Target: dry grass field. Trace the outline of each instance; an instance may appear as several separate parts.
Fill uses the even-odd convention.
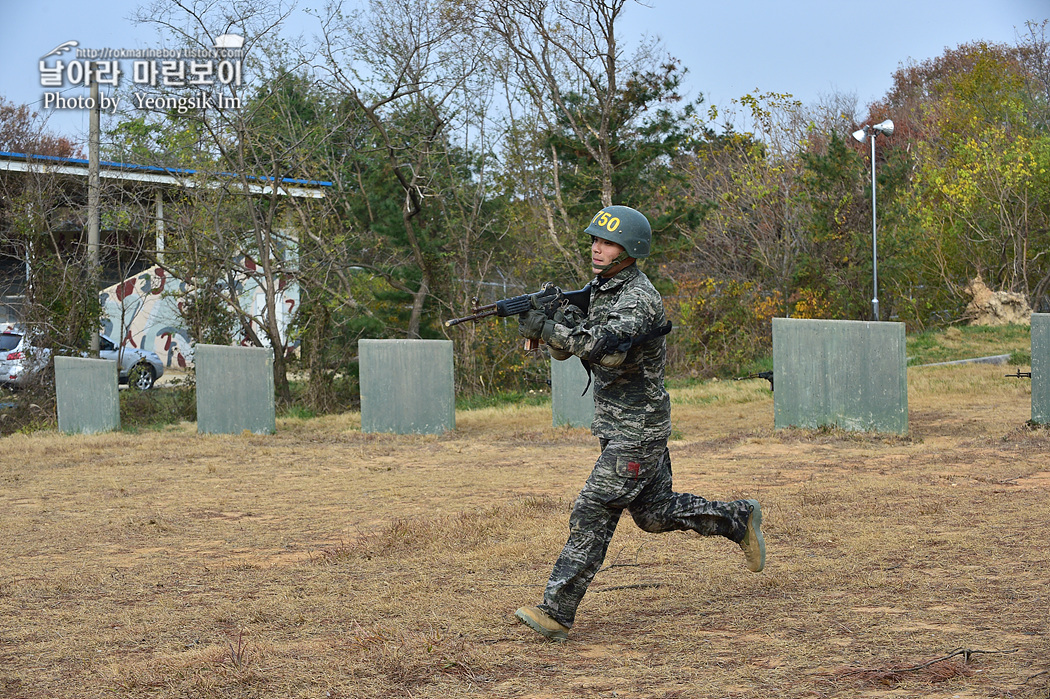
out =
[[[1049,697],[1050,432],[1025,426],[1030,414],[1030,381],[1003,378],[1004,367],[967,365],[909,370],[910,435],[904,437],[823,430],[773,430],[773,401],[765,381],[715,382],[673,392],[676,439],[670,444],[677,488],[717,499],[756,497],[763,503],[769,557],[765,573],[749,574],[735,544],[682,533],[645,535],[625,516],[566,644],[545,643],[511,616],[518,606],[536,603],[566,533],[569,509],[598,452],[587,430],[552,429],[549,407],[460,411],[455,432],[437,437],[361,434],[358,415],[279,423],[276,436],[198,436],[193,425],[83,437],[38,433],[0,439],[0,695],[6,698],[271,697],[531,697],[761,698],[780,697]]]

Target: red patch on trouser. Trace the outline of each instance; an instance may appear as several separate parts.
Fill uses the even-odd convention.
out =
[[[632,461],[629,461],[627,465],[628,472],[632,477],[637,478],[640,472],[640,463]]]

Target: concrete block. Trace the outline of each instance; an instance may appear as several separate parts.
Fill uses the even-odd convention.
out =
[[[1040,424],[1050,424],[1050,314],[1033,313],[1031,317],[1031,399],[1032,403],[1031,412],[1031,421]]]
[[[359,352],[361,411],[361,430],[367,433],[436,434],[455,429],[455,403],[453,342],[445,340],[359,340]]]
[[[551,359],[551,367],[550,371],[553,423],[553,427],[590,427],[594,417],[593,385],[588,385],[588,375],[578,357],[573,356],[563,361]]]
[[[905,327],[901,323],[773,318],[774,400],[774,428],[835,426],[852,431],[871,431],[907,434],[908,425],[907,382]]]
[[[117,363],[109,360],[74,357],[55,357],[56,398],[59,430],[64,433],[79,434],[91,434],[118,430],[120,426],[120,414]]]
[[[198,434],[238,434],[246,430],[256,434],[272,434],[276,432],[273,366],[273,349],[267,348],[197,344],[195,350],[197,416]]]

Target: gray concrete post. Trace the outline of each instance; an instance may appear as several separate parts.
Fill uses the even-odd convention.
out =
[[[120,429],[120,414],[117,365],[115,361],[90,358],[68,357],[55,357],[56,398],[59,430],[66,433],[91,434],[112,431]]]
[[[276,432],[273,366],[273,349],[267,348],[197,344],[194,351],[194,361],[196,372],[196,389],[198,434],[238,434],[246,430],[256,434],[272,434]]]
[[[588,386],[588,375],[578,357],[572,356],[562,361],[551,359],[550,377],[551,381],[553,427],[590,427],[594,416],[593,385]]]
[[[1031,422],[1039,424],[1050,424],[1050,314],[1033,313],[1031,317]]]
[[[389,432],[399,434],[435,434],[455,429],[455,403],[453,342],[444,340],[359,340],[359,354],[362,433]]]
[[[903,323],[773,318],[774,400],[774,428],[835,426],[852,431],[873,431],[906,434],[908,427],[907,382],[905,331]]]

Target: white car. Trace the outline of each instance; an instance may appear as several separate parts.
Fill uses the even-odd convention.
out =
[[[23,332],[16,330],[8,330],[0,333],[0,385],[20,387],[26,385],[37,372],[45,367],[50,359],[50,350],[34,348],[27,341]]]
[[[51,357],[50,349],[35,348],[28,342],[24,333],[17,330],[8,330],[0,334],[0,384],[18,387],[25,386],[35,374],[46,367]],[[118,362],[118,382],[142,390],[148,390],[164,374],[164,364],[156,353],[127,346],[120,348],[106,335],[99,335],[99,358]]]
[[[100,334],[99,349],[99,356],[103,359],[119,361],[118,379],[120,383],[142,390],[152,388],[156,380],[164,374],[164,364],[156,353],[129,346],[119,347],[108,337]]]

